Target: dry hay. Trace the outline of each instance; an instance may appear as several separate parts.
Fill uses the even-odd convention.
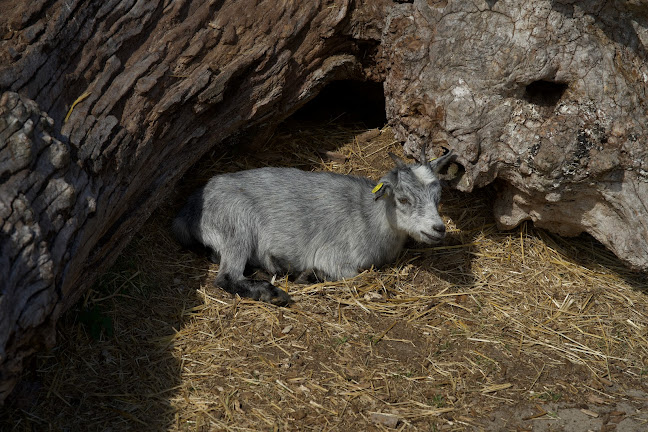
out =
[[[352,280],[296,286],[285,278],[275,281],[292,295],[296,303],[288,309],[232,297],[211,285],[218,267],[203,258],[181,250],[168,233],[169,221],[188,192],[217,172],[267,165],[284,165],[377,177],[392,166],[386,151],[401,152],[389,129],[358,136],[362,129],[334,124],[316,127],[284,126],[266,147],[247,157],[212,155],[188,178],[172,204],[155,215],[135,238],[116,264],[58,326],[58,347],[34,361],[13,398],[2,411],[7,430],[390,430],[480,430],[501,420],[493,414],[511,411],[522,425],[550,415],[549,403],[571,404],[591,413],[622,401],[645,404],[648,367],[648,314],[645,279],[624,269],[613,256],[590,238],[564,239],[526,225],[506,233],[497,229],[488,209],[494,192],[480,190],[468,195],[446,190],[441,212],[449,227],[447,243],[433,248],[412,244],[395,265],[367,271]]]

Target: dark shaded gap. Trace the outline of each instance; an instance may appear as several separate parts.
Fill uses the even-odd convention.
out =
[[[381,128],[387,123],[383,85],[381,82],[342,80],[333,82],[324,87],[318,95],[295,113],[287,120],[317,124],[335,122],[339,124],[356,124],[363,125],[367,128]]]
[[[531,83],[526,86],[524,94],[524,99],[529,102],[536,105],[548,107],[557,105],[560,100],[563,96],[569,85],[565,83],[542,80],[538,80]]]

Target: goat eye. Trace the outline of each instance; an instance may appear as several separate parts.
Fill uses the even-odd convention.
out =
[[[411,203],[409,199],[405,198],[399,198],[398,201],[400,204],[405,205],[410,205]]]

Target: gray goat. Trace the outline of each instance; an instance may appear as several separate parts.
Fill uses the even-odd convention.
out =
[[[377,185],[369,179],[323,172],[307,172],[292,168],[262,168],[214,176],[203,188],[193,194],[173,222],[173,232],[184,247],[205,247],[212,252],[212,260],[221,259],[215,284],[233,294],[281,305],[292,303],[289,294],[265,281],[247,279],[244,275],[246,265],[263,268],[272,274],[287,272],[312,272],[322,279],[336,280],[356,276],[359,270],[391,262],[399,255],[408,236],[420,242],[431,244],[440,242],[445,237],[445,226],[437,211],[442,189],[437,174],[449,161],[452,152],[427,163],[423,149],[420,163],[408,165],[396,156],[390,153],[397,166],[381,178]]]

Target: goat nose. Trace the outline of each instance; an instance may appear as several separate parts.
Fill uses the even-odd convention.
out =
[[[436,223],[438,224],[434,224],[433,229],[437,232],[441,233],[445,233],[446,229],[445,224],[441,223]]]

